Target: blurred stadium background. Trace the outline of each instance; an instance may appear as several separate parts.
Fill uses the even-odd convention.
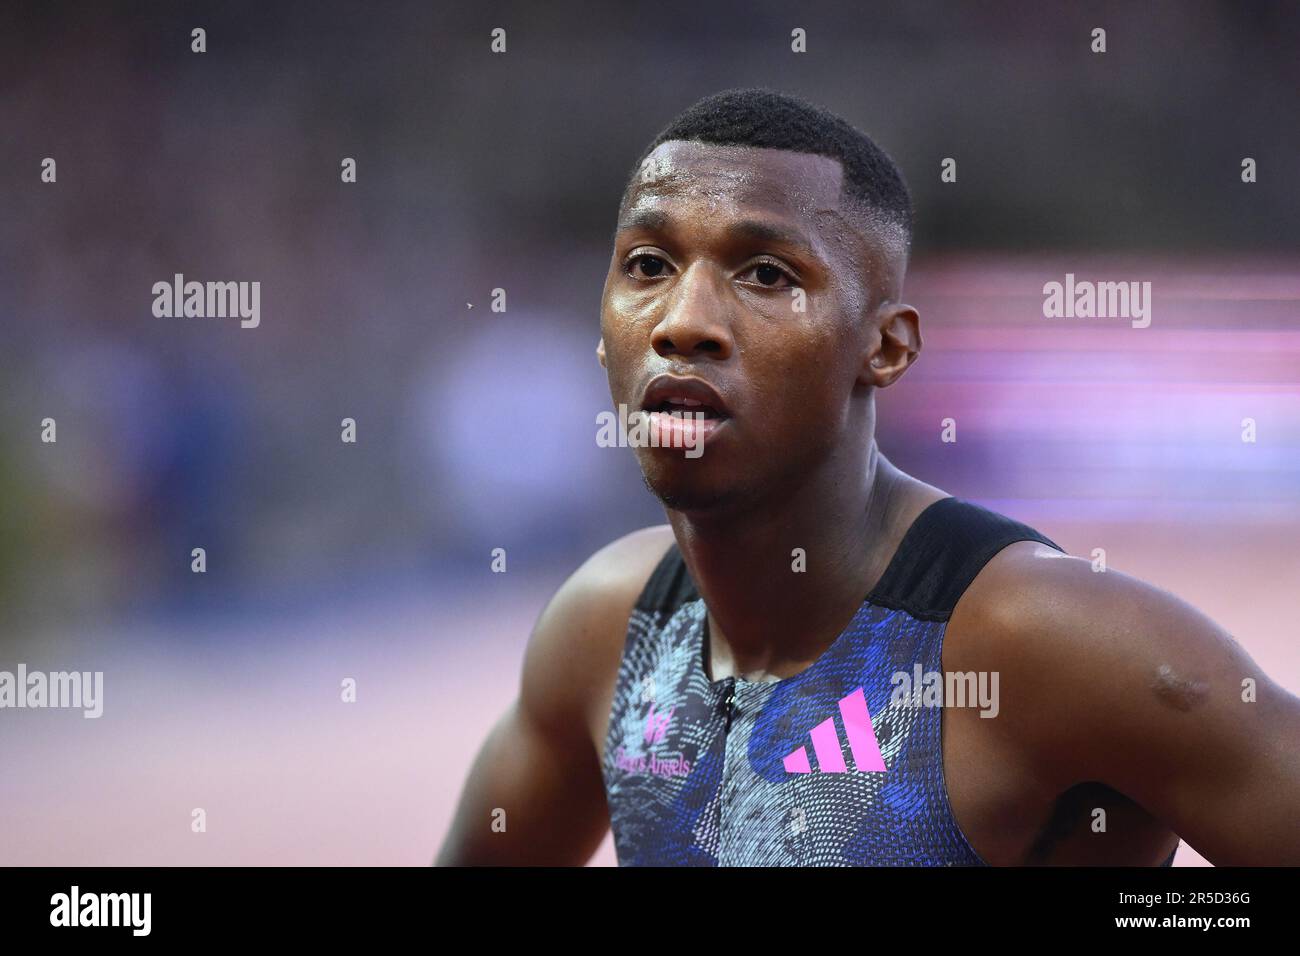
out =
[[[1078,555],[1103,546],[1110,565],[1174,591],[1220,622],[1287,688],[1300,692],[1296,597],[1300,590],[1300,211],[1295,4],[955,4],[928,1],[856,6],[755,2],[721,5],[409,4],[5,5],[0,30],[0,669],[105,671],[105,716],[32,710],[0,712],[0,864],[428,864],[480,741],[513,695],[529,627],[550,593],[594,548],[663,517],[626,450],[595,447],[595,417],[610,401],[593,349],[617,196],[637,151],[677,110],[719,88],[764,84],[821,102],[871,133],[902,166],[917,200],[917,243],[907,292],[922,314],[926,351],[906,379],[879,396],[881,449],[916,476],[1033,524]],[[1153,322],[1042,318],[1042,285],[1070,272],[1082,279],[1152,281]],[[180,272],[195,280],[260,280],[262,321],[153,318],[151,284]],[[1088,52],[1092,27],[1108,29],[1108,53]],[[940,420],[958,418],[958,444],[939,442]],[[508,53],[489,53],[489,31],[507,28]],[[339,183],[342,157],[357,158],[358,183]],[[341,418],[357,419],[358,444],[339,442]],[[793,27],[808,30],[808,54],[788,51]],[[358,680],[357,704],[339,704],[342,678]],[[58,185],[38,181],[45,156],[58,160]],[[958,159],[958,183],[940,183],[939,161]],[[207,29],[208,53],[190,53],[190,29]],[[494,547],[508,549],[508,574],[489,572]],[[207,548],[207,574],[189,572],[194,546]],[[207,810],[207,834],[190,833],[191,808]],[[1258,160],[1259,182],[1239,181],[1244,156]],[[57,419],[57,444],[39,441],[44,417]],[[1240,441],[1244,417],[1257,420],[1258,442]],[[496,287],[507,290],[507,313],[487,308]],[[1184,845],[1178,864],[1203,862]],[[608,839],[594,862],[614,862]]]

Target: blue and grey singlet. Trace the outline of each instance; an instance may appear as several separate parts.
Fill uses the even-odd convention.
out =
[[[731,677],[711,682],[705,671],[706,611],[675,543],[653,572],[632,613],[613,698],[602,769],[619,865],[724,866],[984,865],[953,817],[944,780],[940,706],[898,706],[898,676],[942,672],[941,651],[946,624],[959,598],[985,564],[1008,544],[1026,539],[1064,550],[1031,527],[952,496],[930,504],[912,523],[886,570],[842,634],[807,670],[773,683]]]

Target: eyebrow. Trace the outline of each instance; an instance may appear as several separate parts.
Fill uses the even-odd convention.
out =
[[[756,220],[742,220],[727,227],[728,234],[733,237],[763,243],[771,243],[784,246],[810,257],[818,257],[810,242],[801,233]],[[617,231],[621,232],[639,229],[655,232],[667,231],[670,219],[663,211],[652,209],[642,209],[633,213],[618,225]]]
[[[620,232],[637,229],[644,229],[648,231],[664,231],[669,219],[663,212],[651,209],[641,209],[620,222],[616,230]]]
[[[791,248],[813,258],[815,253],[810,243],[799,232],[785,229],[767,223],[751,220],[744,220],[731,226],[728,231],[738,237],[757,242],[773,243]]]

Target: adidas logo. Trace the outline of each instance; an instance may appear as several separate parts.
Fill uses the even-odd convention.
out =
[[[887,768],[882,757],[866,705],[864,689],[860,687],[839,701],[839,709],[856,769],[860,772],[886,772]],[[828,718],[809,731],[820,772],[841,773],[847,771],[842,745],[836,729],[833,716]],[[800,746],[782,760],[788,773],[811,773],[806,747]]]

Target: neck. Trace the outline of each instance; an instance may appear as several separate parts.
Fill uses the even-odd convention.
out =
[[[894,509],[890,502],[907,477],[888,462],[871,439],[864,468],[855,467],[845,479],[845,462],[832,460],[811,479],[770,506],[720,518],[668,511],[679,549],[709,611],[708,673],[714,681],[733,674],[751,680],[779,679],[797,673],[821,655],[849,623],[894,552]]]

